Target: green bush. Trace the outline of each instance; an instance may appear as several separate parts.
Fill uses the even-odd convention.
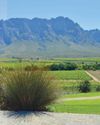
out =
[[[83,81],[82,81],[78,87],[79,91],[82,92],[86,93],[91,91],[91,83],[87,80]]]
[[[100,86],[99,84],[96,88],[96,91],[100,92]]]
[[[47,105],[48,105],[54,101],[57,97],[58,93],[58,89],[57,85],[53,82],[53,78],[47,75],[47,73],[42,71],[25,71],[21,70],[23,71],[18,71],[10,72],[10,73],[5,75],[5,77],[3,77],[3,89],[4,97],[3,101],[4,107],[3,105],[2,109],[11,110],[31,110],[36,111],[45,110]]]
[[[57,64],[53,64],[49,66],[49,68],[52,72],[53,71],[59,70],[59,65]]]
[[[76,70],[78,68],[76,64],[74,63],[65,63],[65,70]]]
[[[82,62],[82,64],[72,63],[68,62],[65,62],[61,63],[53,64],[48,68],[53,71],[54,69],[54,71],[57,70],[75,70],[77,69],[82,70],[100,70],[100,63],[86,63]]]
[[[82,65],[82,69],[87,70],[100,70],[100,64],[96,63],[97,64],[84,64]]]
[[[61,63],[57,64],[53,64],[50,66],[50,70],[54,71],[57,70],[76,70],[78,68],[76,64],[72,63]]]
[[[100,64],[97,63],[94,65],[95,69],[96,70],[100,70]]]

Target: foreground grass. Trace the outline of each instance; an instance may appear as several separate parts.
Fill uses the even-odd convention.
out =
[[[49,107],[50,110],[56,112],[63,112],[72,113],[87,114],[100,114],[100,99],[95,99],[97,100],[83,100],[71,101],[67,101],[59,103],[54,104]]]
[[[47,110],[46,107],[47,106],[51,104],[58,96],[59,92],[60,91],[58,86],[57,86],[55,82],[54,83],[51,75],[50,77],[47,73],[40,70],[28,71],[21,70],[19,71],[9,72],[4,75],[0,76],[3,78],[1,79],[0,77],[0,79],[2,83],[1,88],[2,92],[0,94],[0,109],[4,110],[15,111],[43,111]]]

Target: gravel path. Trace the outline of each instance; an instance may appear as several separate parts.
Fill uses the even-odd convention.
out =
[[[80,100],[91,100],[100,99],[100,96],[96,96],[92,97],[84,97],[72,98],[66,98],[58,100],[58,102],[63,101],[67,101]]]
[[[74,114],[62,113],[58,113],[42,112],[35,113],[29,112],[6,112],[0,111],[0,125],[100,125],[100,115],[86,115]]]

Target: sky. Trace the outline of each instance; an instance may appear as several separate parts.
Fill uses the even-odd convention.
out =
[[[85,29],[96,29],[96,28],[100,29],[100,0],[0,0],[0,19],[18,18],[29,18],[31,19],[35,17],[44,18],[49,18],[49,19],[53,17],[54,18],[58,16],[61,16],[68,17],[79,24]]]

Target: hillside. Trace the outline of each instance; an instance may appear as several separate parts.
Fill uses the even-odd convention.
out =
[[[79,24],[72,21],[71,19],[62,17],[56,17],[58,18],[45,19],[35,18],[31,19],[21,18],[14,18],[6,20],[1,20],[0,23],[0,57],[35,57],[33,58],[40,57],[46,57],[50,58],[55,57],[86,57],[90,56],[92,57],[96,56],[100,56],[100,30],[96,29],[92,30],[84,30]]]

